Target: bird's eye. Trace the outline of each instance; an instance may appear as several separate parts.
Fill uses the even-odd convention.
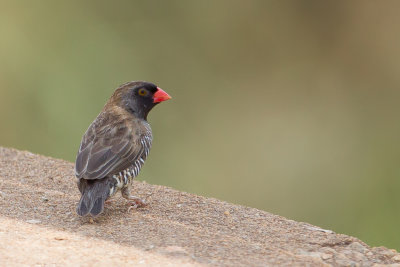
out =
[[[138,90],[138,94],[141,96],[145,96],[149,93],[148,92],[146,89],[142,88]]]

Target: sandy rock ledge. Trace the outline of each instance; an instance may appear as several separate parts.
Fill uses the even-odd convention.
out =
[[[139,182],[135,182],[135,194],[144,197],[151,194],[149,206],[128,213],[125,200],[117,196],[114,201],[107,206],[104,215],[92,221],[87,218],[80,218],[75,213],[75,206],[79,198],[79,193],[76,187],[72,163],[17,150],[0,147],[0,260],[3,266],[17,265],[44,266],[76,265],[85,266],[93,265],[108,266],[112,264],[154,266],[386,266],[400,266],[400,253],[383,247],[372,248],[356,238],[336,233],[305,223],[294,221],[253,208],[235,205],[214,199],[193,195],[166,187]]]

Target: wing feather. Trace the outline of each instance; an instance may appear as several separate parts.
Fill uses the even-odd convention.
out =
[[[151,130],[143,132],[139,130],[139,135],[132,134],[136,130],[131,127],[127,127],[122,121],[119,124],[112,127],[108,126],[100,127],[94,124],[89,127],[83,138],[77,157],[75,167],[75,173],[78,178],[91,179],[101,179],[111,174],[115,174],[128,168],[141,158],[146,157],[149,149],[142,144],[147,140],[151,140]]]

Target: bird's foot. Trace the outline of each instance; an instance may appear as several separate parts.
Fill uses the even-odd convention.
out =
[[[130,206],[128,209],[128,213],[132,208],[135,209],[140,208],[146,206],[147,204],[146,200],[133,196],[131,196],[128,198]]]
[[[113,199],[109,198],[111,199],[107,199],[105,202],[106,205],[107,203],[107,205],[112,203],[113,201]]]

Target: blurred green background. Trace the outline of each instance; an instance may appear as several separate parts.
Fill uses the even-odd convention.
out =
[[[371,245],[400,249],[400,141],[400,29],[400,1],[88,1],[0,1],[0,145],[21,149],[73,161],[82,135],[117,86],[132,79],[154,81],[174,98],[156,107],[149,115],[155,137],[151,154],[139,178],[150,183],[167,185],[182,190],[253,207],[358,237]]]

